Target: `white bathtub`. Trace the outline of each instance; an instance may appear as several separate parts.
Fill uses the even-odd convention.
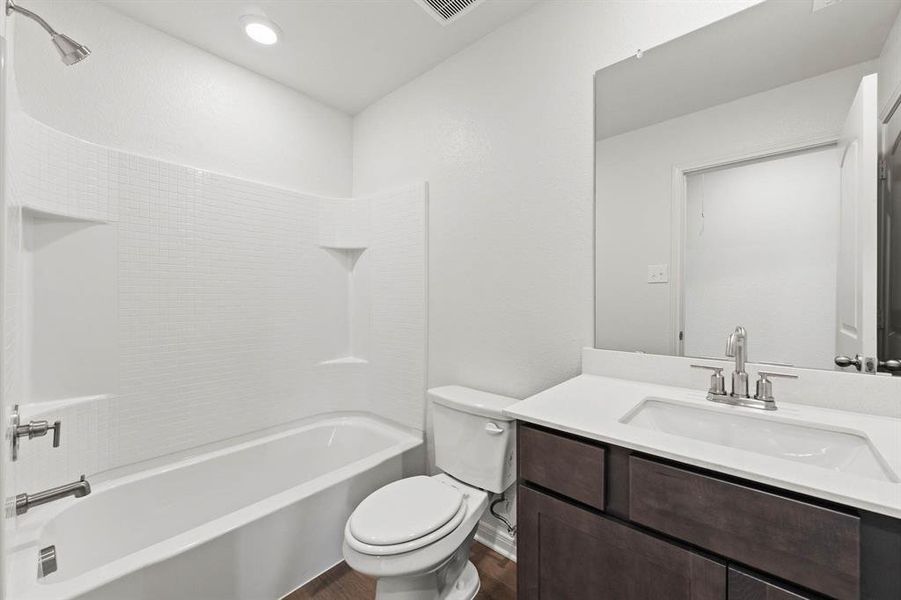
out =
[[[275,434],[95,485],[91,496],[38,507],[25,516],[27,533],[15,543],[10,569],[12,600],[74,599],[101,600],[276,600],[340,561],[344,523],[356,505],[373,490],[404,475],[403,462],[422,442],[418,435],[369,417],[356,415],[324,418]],[[58,561],[58,571],[44,578],[36,577],[38,549],[55,544]]]

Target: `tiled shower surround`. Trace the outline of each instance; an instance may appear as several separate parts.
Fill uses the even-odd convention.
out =
[[[369,411],[412,428],[422,429],[426,331],[426,186],[422,184],[367,198],[348,200],[320,198],[104,148],[61,134],[20,113],[10,119],[11,146],[18,149],[8,162],[11,205],[8,265],[7,366],[12,402],[28,406],[24,416],[63,420],[62,447],[52,450],[48,437],[24,442],[16,469],[16,491],[34,491],[94,474],[315,415],[340,411]],[[95,257],[111,256],[109,273],[102,273],[104,260],[79,260],[80,253],[50,259],[33,249],[66,238],[67,226],[74,236],[93,228]],[[72,268],[90,289],[54,291],[55,279],[72,281]],[[82,314],[61,304],[66,294],[87,297]],[[62,316],[58,330],[61,348],[53,347],[55,332],[41,329]]]

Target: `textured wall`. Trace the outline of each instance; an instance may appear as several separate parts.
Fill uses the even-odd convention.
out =
[[[429,384],[436,385],[455,383],[520,397],[534,393],[579,372],[579,348],[593,343],[592,174],[593,74],[597,69],[753,4],[753,2],[544,2],[363,111],[354,119],[354,191],[356,196],[412,180],[430,181],[429,339]]]
[[[421,430],[424,386],[426,219],[425,186],[418,185],[356,201],[324,199],[116,151],[64,135],[20,114],[11,123],[11,142],[18,150],[9,165],[13,214],[23,216],[8,241],[14,254],[7,271],[15,285],[7,297],[7,322],[16,334],[7,357],[21,378],[8,401],[26,404],[26,414],[64,421],[63,446],[54,451],[45,438],[24,443],[17,471],[19,487],[32,491],[73,479],[173,453],[321,413],[350,410],[368,410]],[[22,233],[52,225],[57,244],[93,228],[112,228],[116,235],[102,237],[118,271],[110,289],[117,342],[112,376],[86,392],[80,386],[67,396],[65,380],[54,386],[58,397],[31,397],[29,381],[60,376],[51,361],[33,360],[35,325],[29,286],[46,282],[62,276],[61,268],[88,276],[100,265],[74,252],[67,264],[55,256],[52,262],[20,240]],[[322,207],[365,203],[366,250],[354,270],[367,279],[370,289],[352,322],[348,266],[319,245]],[[347,355],[352,326],[365,331],[370,343],[355,363],[319,364]],[[110,358],[95,352],[87,335],[80,346],[76,340],[58,360],[91,362]],[[60,303],[45,308],[78,320],[84,312]]]
[[[753,5],[757,0],[723,1],[626,1],[544,2],[363,111],[354,118],[354,195],[361,195],[409,181],[429,180],[429,386],[461,384],[519,398],[533,394],[580,372],[580,348],[594,344],[593,238],[593,74],[602,67]],[[506,551],[514,544],[489,516],[479,537]],[[510,496],[500,511],[512,511],[515,503]]]
[[[36,24],[18,19],[14,39],[14,66],[21,106],[38,120],[81,139],[167,161],[306,192],[332,196],[346,196],[350,194],[352,162],[352,127],[350,117],[277,83],[143,25],[94,2],[82,0],[32,0],[26,4],[70,36],[92,48],[91,58],[73,67],[63,66],[44,32]]]

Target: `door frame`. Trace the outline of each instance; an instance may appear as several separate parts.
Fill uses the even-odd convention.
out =
[[[741,152],[727,154],[675,164],[672,169],[670,243],[671,247],[670,282],[670,349],[673,356],[684,356],[684,340],[682,335],[685,323],[685,292],[683,282],[687,195],[687,176],[703,171],[732,166],[748,162],[773,158],[782,155],[804,152],[837,145],[839,140],[837,133],[800,137],[775,144],[763,145]]]

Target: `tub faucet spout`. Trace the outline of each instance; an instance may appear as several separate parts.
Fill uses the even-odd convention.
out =
[[[85,496],[91,493],[91,486],[83,474],[78,481],[32,494],[24,493],[16,495],[16,514],[21,515],[25,513],[31,508],[70,496],[77,498]]]

